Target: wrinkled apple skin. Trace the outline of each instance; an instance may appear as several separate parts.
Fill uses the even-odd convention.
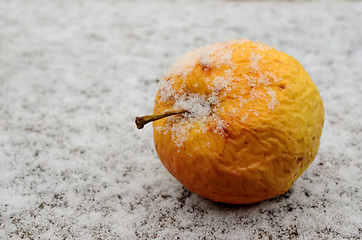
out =
[[[155,148],[160,159],[163,164],[173,176],[189,190],[213,201],[234,204],[248,204],[258,202],[275,197],[286,192],[311,163],[316,156],[319,146],[324,120],[324,110],[323,103],[317,88],[300,63],[292,57],[286,54],[270,48],[260,50],[253,42],[246,41],[227,45],[232,55],[231,60],[235,65],[234,69],[222,64],[214,67],[206,66],[201,61],[196,61],[187,75],[169,73],[162,81],[172,81],[173,93],[182,92],[195,93],[207,95],[212,93],[209,87],[216,76],[222,76],[226,71],[236,77],[230,79],[232,87],[224,94],[219,94],[219,117],[225,122],[222,131],[215,131],[216,125],[212,123],[205,128],[195,121],[182,145],[175,143],[175,132],[163,130],[180,123],[184,116],[175,116],[159,120],[153,123]],[[165,100],[158,91],[155,102],[154,114],[158,114],[174,108],[175,100],[171,97]],[[254,80],[264,76],[270,77],[266,87],[250,84],[250,75]],[[250,61],[252,53],[261,56],[257,71],[253,71]],[[272,93],[278,102],[274,107],[270,105],[271,98],[267,98]],[[255,92],[255,88],[259,95],[258,99],[253,100],[251,95]],[[240,99],[250,99],[241,106]]]

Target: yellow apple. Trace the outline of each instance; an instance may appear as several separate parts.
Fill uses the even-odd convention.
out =
[[[317,154],[324,121],[324,106],[318,90],[300,63],[292,57],[263,44],[244,40],[231,40],[224,42],[219,42],[200,48],[181,57],[160,80],[160,85],[156,97],[153,115],[137,119],[138,124],[159,119],[153,122],[153,129],[155,147],[160,160],[172,175],[189,190],[213,201],[235,204],[249,204],[272,198],[287,191],[298,177],[306,170]]]

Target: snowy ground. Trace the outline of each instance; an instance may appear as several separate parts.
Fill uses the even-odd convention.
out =
[[[19,1],[0,1],[0,239],[258,239],[362,239],[362,120],[362,2],[314,2],[178,1]],[[158,77],[183,53],[205,44],[231,38],[245,38],[266,43],[297,58],[304,66],[320,90],[325,105],[326,119],[319,153],[315,161],[287,193],[274,199],[247,206],[232,206],[211,202],[187,191],[165,170],[154,152],[151,125],[138,132],[133,121],[135,116],[151,113]]]

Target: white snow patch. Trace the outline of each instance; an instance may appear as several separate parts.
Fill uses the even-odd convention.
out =
[[[73,1],[70,5],[63,1],[0,1],[0,177],[0,239],[199,239],[287,239],[294,237],[301,239],[360,239],[361,234],[362,130],[361,94],[362,58],[361,40],[362,3],[355,1],[331,2],[311,1],[272,2],[224,1]],[[242,36],[241,35],[276,46],[301,62],[319,89],[325,105],[326,117],[320,148],[316,159],[286,194],[251,206],[231,206],[213,203],[188,191],[166,171],[155,154],[151,125],[138,132],[134,124],[134,117],[151,112],[157,85],[156,79],[179,53],[209,42]]]

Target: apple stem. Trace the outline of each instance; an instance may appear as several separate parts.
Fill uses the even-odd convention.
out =
[[[140,117],[136,117],[135,120],[136,125],[138,129],[142,129],[147,123],[151,122],[167,117],[180,114],[186,113],[189,111],[182,109],[178,109],[176,110],[172,110],[164,112],[166,113],[152,115],[148,115]]]

